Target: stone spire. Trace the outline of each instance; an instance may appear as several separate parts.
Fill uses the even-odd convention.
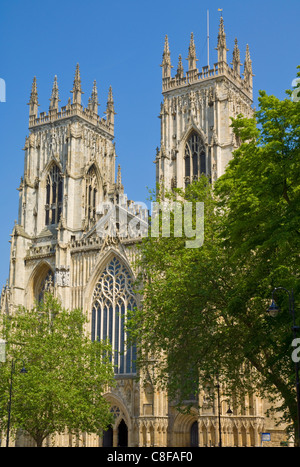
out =
[[[240,76],[240,66],[242,65],[240,61],[240,50],[239,50],[237,38],[235,40],[235,44],[233,52],[233,57],[231,65],[233,66],[233,70],[236,75]]]
[[[73,95],[73,104],[80,104],[81,106],[81,94],[83,94],[81,87],[81,82],[80,75],[79,64],[77,64],[76,67],[75,76],[73,86],[73,88],[71,92]]]
[[[194,40],[194,35],[192,32],[191,35],[189,47],[189,52],[187,60],[188,60],[188,69],[189,71],[193,71],[197,70],[198,72],[197,68],[196,63],[198,60],[196,57],[196,52]]]
[[[91,96],[91,109],[94,113],[98,114],[99,101],[98,100],[98,93],[96,84],[96,80],[94,80],[92,93]]]
[[[59,97],[58,86],[57,81],[57,77],[55,74],[52,90],[52,94],[51,94],[49,110],[57,110],[58,112],[58,103],[60,102]]]
[[[115,113],[114,108],[114,103],[112,91],[112,87],[110,85],[109,90],[107,104],[106,113],[107,119],[107,123],[114,125],[114,117]]]
[[[162,68],[162,78],[171,78],[171,67],[172,69],[171,63],[169,45],[168,41],[168,37],[166,34],[165,39],[164,50],[163,54],[163,58],[161,66]]]
[[[251,88],[253,87],[253,79],[252,62],[250,55],[249,45],[247,43],[246,49],[246,53],[244,65],[244,73],[243,73],[245,81],[248,82],[248,83]]]
[[[182,58],[180,54],[179,56],[178,65],[177,69],[176,78],[180,79],[183,78],[184,74],[183,64],[182,63]]]
[[[221,16],[220,21],[218,39],[218,45],[216,49],[218,52],[218,62],[226,62],[227,64],[227,52],[228,50],[226,44],[226,36],[224,27],[224,23],[223,16]]]
[[[37,117],[38,109],[39,104],[38,103],[37,83],[36,77],[33,78],[32,88],[28,105],[30,106],[29,109],[29,116],[33,116]]]

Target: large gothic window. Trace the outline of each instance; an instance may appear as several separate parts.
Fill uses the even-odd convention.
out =
[[[92,166],[89,170],[86,177],[86,219],[89,221],[95,221],[96,219],[96,214],[97,192],[97,180],[95,168]]]
[[[113,349],[112,358],[116,374],[131,374],[136,372],[135,360],[136,358],[136,347],[129,342],[128,335],[125,329],[127,314],[128,310],[134,310],[136,303],[134,293],[132,287],[132,279],[130,274],[126,267],[120,262],[118,258],[114,257],[106,267],[102,273],[95,287],[93,294],[92,311],[91,336],[92,340],[102,340],[109,339]]]
[[[62,211],[63,191],[63,183],[62,176],[58,167],[55,164],[51,169],[49,173],[47,178],[46,191],[46,205],[45,207],[46,211],[45,222],[46,225],[56,224],[59,222]]]
[[[193,132],[189,138],[186,144],[185,149],[184,159],[185,167],[185,184],[187,185],[192,182],[198,180],[201,175],[206,173],[206,159],[205,150],[202,139],[200,137],[196,132]]]

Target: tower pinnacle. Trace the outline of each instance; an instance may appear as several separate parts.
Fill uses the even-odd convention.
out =
[[[226,62],[227,64],[227,52],[228,50],[226,44],[226,36],[224,27],[224,23],[223,16],[221,16],[220,21],[218,39],[218,44],[216,49],[218,52],[218,62]]]
[[[234,73],[239,76],[240,76],[240,66],[242,65],[240,61],[240,53],[237,39],[235,39],[235,46],[234,46],[232,63]]]
[[[184,75],[184,71],[182,62],[182,58],[181,55],[179,55],[177,71],[176,76],[176,78],[181,79],[182,79]]]
[[[248,83],[251,88],[253,87],[253,79],[252,62],[250,55],[249,45],[247,43],[246,49],[246,53],[244,65],[244,73],[243,73],[245,81],[248,82]]]
[[[189,52],[187,60],[188,60],[189,65],[188,67],[189,71],[193,71],[197,70],[196,62],[199,60],[196,57],[196,52],[194,40],[194,35],[192,32],[191,35],[189,47]]]
[[[55,74],[52,90],[52,94],[51,94],[49,110],[57,110],[58,112],[58,103],[60,102],[59,97],[57,80],[57,76]]]
[[[80,74],[79,65],[77,62],[76,68],[74,81],[73,86],[73,88],[71,92],[73,95],[73,104],[75,104],[76,103],[81,105],[81,94],[83,94],[81,87],[81,81]]]
[[[163,58],[161,66],[162,68],[162,78],[171,78],[171,67],[172,69],[171,63],[169,45],[168,41],[168,37],[166,34],[165,39],[163,55]]]
[[[91,108],[93,112],[97,114],[98,112],[99,103],[98,98],[98,93],[97,89],[96,80],[94,80],[92,93],[91,96]]]
[[[114,117],[115,113],[114,108],[114,103],[112,91],[112,87],[110,85],[109,90],[107,103],[106,114],[107,118],[107,122],[112,125],[114,125]]]
[[[32,86],[29,103],[27,104],[30,106],[29,111],[29,116],[35,116],[36,118],[38,111],[38,106],[39,106],[38,102],[37,83],[36,77],[34,77],[33,80]]]

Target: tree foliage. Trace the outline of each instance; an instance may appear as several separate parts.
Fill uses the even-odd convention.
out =
[[[288,312],[288,298],[283,292],[275,296],[283,312],[275,319],[271,319],[266,312],[274,288],[281,286],[294,291],[296,297],[300,295],[299,277],[300,161],[300,103],[287,98],[282,101],[261,91],[259,99],[259,109],[250,120],[240,115],[231,123],[240,146],[234,153],[225,174],[212,187],[205,177],[183,190],[178,190],[166,196],[186,201],[205,202],[205,237],[201,249],[185,248],[185,237],[154,238],[150,235],[142,241],[139,266],[141,273],[139,286],[143,295],[143,305],[132,318],[131,327],[140,348],[140,365],[154,365],[157,383],[168,386],[170,397],[181,405],[198,386],[207,387],[217,376],[230,400],[254,391],[271,400],[274,410],[283,411],[282,419],[297,424],[294,362],[291,358],[291,317]]]
[[[113,369],[109,359],[110,346],[104,342],[92,342],[85,334],[86,319],[81,310],[64,310],[58,301],[48,294],[43,301],[30,310],[21,307],[14,315],[4,317],[3,336],[7,342],[7,362],[0,367],[0,389],[1,395],[0,404],[1,416],[0,425],[4,433],[7,425],[7,410],[11,377],[11,364],[14,368],[11,407],[11,427],[14,432],[20,429],[31,436],[40,447],[47,436],[67,431],[74,434],[81,432],[98,433],[112,422],[109,406],[103,396],[108,385],[113,386]],[[27,370],[26,374],[20,374],[23,364]]]

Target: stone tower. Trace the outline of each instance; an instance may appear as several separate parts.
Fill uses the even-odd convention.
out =
[[[123,189],[120,165],[116,170],[116,155],[114,139],[114,124],[115,112],[113,94],[110,86],[106,105],[105,118],[100,118],[98,113],[99,105],[97,85],[94,81],[87,107],[83,107],[80,70],[77,64],[70,98],[66,106],[60,107],[58,79],[54,78],[48,112],[38,112],[39,106],[37,81],[34,77],[29,103],[29,134],[25,141],[24,173],[19,188],[19,215],[12,232],[9,279],[1,295],[1,313],[11,314],[20,305],[30,308],[37,301],[42,299],[45,291],[52,291],[66,309],[82,308],[87,314],[89,322],[86,330],[91,339],[110,339],[113,349],[117,386],[106,393],[115,422],[103,436],[81,434],[79,439],[66,434],[47,441],[57,446],[152,446],[163,447],[218,446],[218,405],[216,394],[199,391],[198,399],[187,401],[193,407],[189,414],[179,413],[166,392],[154,386],[151,370],[142,372],[140,379],[136,379],[135,346],[127,344],[125,325],[128,310],[132,310],[138,301],[132,287],[135,274],[134,262],[137,243],[142,235],[141,226],[147,224],[147,212],[140,206],[127,199]],[[183,187],[205,173],[214,180],[222,174],[236,144],[230,128],[230,117],[242,113],[249,117],[252,112],[252,68],[248,47],[247,49],[243,79],[240,75],[240,56],[236,41],[231,68],[227,63],[227,51],[223,20],[221,19],[218,41],[218,61],[212,69],[204,67],[198,72],[195,42],[192,34],[188,54],[188,70],[185,75],[180,56],[176,76],[172,78],[169,45],[166,37],[162,64],[164,101],[161,108],[161,146],[156,156],[157,181],[164,181],[166,187]],[[259,446],[260,432],[272,430],[265,420],[263,402],[252,395],[246,399],[243,408],[236,408],[230,419],[223,408],[221,415],[224,446]],[[23,446],[30,445],[31,439],[19,437],[17,444]]]
[[[236,39],[231,66],[228,62],[226,39],[223,17],[221,17],[217,45],[217,61],[212,68],[204,65],[200,71],[197,66],[196,48],[193,32],[191,35],[187,58],[188,69],[185,73],[180,54],[176,73],[173,77],[168,37],[166,35],[162,61],[162,90],[163,100],[160,113],[161,125],[161,143],[156,155],[156,183],[163,183],[166,189],[177,187],[183,188],[192,181],[197,180],[202,173],[206,174],[212,182],[222,175],[236,145],[236,141],[231,128],[231,117],[235,117],[240,113],[249,118],[253,114],[252,105],[253,92],[252,73],[252,65],[248,45],[244,66],[244,77],[240,73],[240,53]]]

